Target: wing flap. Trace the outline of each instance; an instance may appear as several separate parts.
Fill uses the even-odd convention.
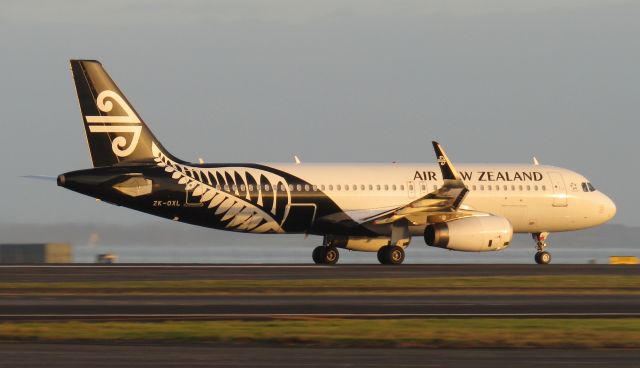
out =
[[[455,218],[472,216],[471,211],[459,211],[461,205],[469,190],[463,182],[460,175],[451,162],[440,144],[434,141],[433,146],[441,171],[443,179],[443,186],[432,192],[406,205],[364,219],[364,222],[370,222],[376,225],[389,224],[405,218],[413,225],[422,225],[427,223],[448,221]]]

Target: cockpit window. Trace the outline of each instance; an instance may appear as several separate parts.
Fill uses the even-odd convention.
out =
[[[587,186],[587,183],[583,182],[582,184],[582,188],[584,192],[588,192],[589,190]]]
[[[584,192],[592,192],[596,190],[593,185],[589,182],[583,182],[582,184],[582,188]]]

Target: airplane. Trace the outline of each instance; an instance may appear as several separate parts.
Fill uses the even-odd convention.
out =
[[[82,115],[93,168],[64,173],[57,177],[57,185],[107,202],[172,220],[216,229],[247,233],[274,234],[292,233],[323,236],[323,242],[312,251],[312,259],[316,264],[333,265],[339,260],[339,249],[377,253],[380,264],[395,265],[403,264],[406,249],[414,237],[423,237],[428,246],[464,252],[498,251],[509,247],[514,233],[530,233],[536,244],[535,262],[539,264],[550,264],[551,254],[545,250],[549,233],[584,229],[605,223],[614,217],[616,210],[614,202],[597,189],[584,176],[567,169],[539,164],[534,158],[534,164],[471,164],[454,166],[440,143],[432,142],[437,162],[433,164],[408,163],[356,164],[294,163],[193,163],[181,160],[169,153],[156,138],[100,63],[94,60],[71,60],[70,64]]]

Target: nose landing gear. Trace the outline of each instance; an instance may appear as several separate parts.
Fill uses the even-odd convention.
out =
[[[540,233],[533,233],[532,236],[536,243],[536,248],[537,252],[535,256],[535,260],[537,264],[549,264],[551,261],[551,254],[543,250],[549,245],[545,242],[549,234],[548,232],[542,232]]]

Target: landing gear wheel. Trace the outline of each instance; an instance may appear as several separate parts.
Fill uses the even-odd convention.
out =
[[[393,246],[387,251],[388,257],[388,264],[398,265],[403,263],[405,257],[405,253],[402,247],[398,246]]]
[[[543,264],[545,265],[550,263],[551,261],[551,255],[549,252],[543,251],[541,252],[536,253],[535,258],[536,263],[539,264]]]
[[[339,256],[339,252],[337,248],[333,246],[319,246],[314,249],[312,255],[313,260],[315,264],[334,264],[338,262]]]
[[[378,252],[378,259],[381,264],[396,265],[402,264],[405,257],[405,253],[403,248],[399,246],[383,246]]]
[[[386,264],[386,258],[385,254],[389,246],[384,246],[380,248],[377,253],[377,258],[380,264]]]
[[[319,246],[313,249],[312,258],[315,264],[322,264],[323,262],[323,260],[325,248],[324,246]]]
[[[339,258],[339,252],[337,248],[333,246],[327,246],[329,247],[324,247],[325,249],[323,254],[322,263],[332,265],[337,263]]]

